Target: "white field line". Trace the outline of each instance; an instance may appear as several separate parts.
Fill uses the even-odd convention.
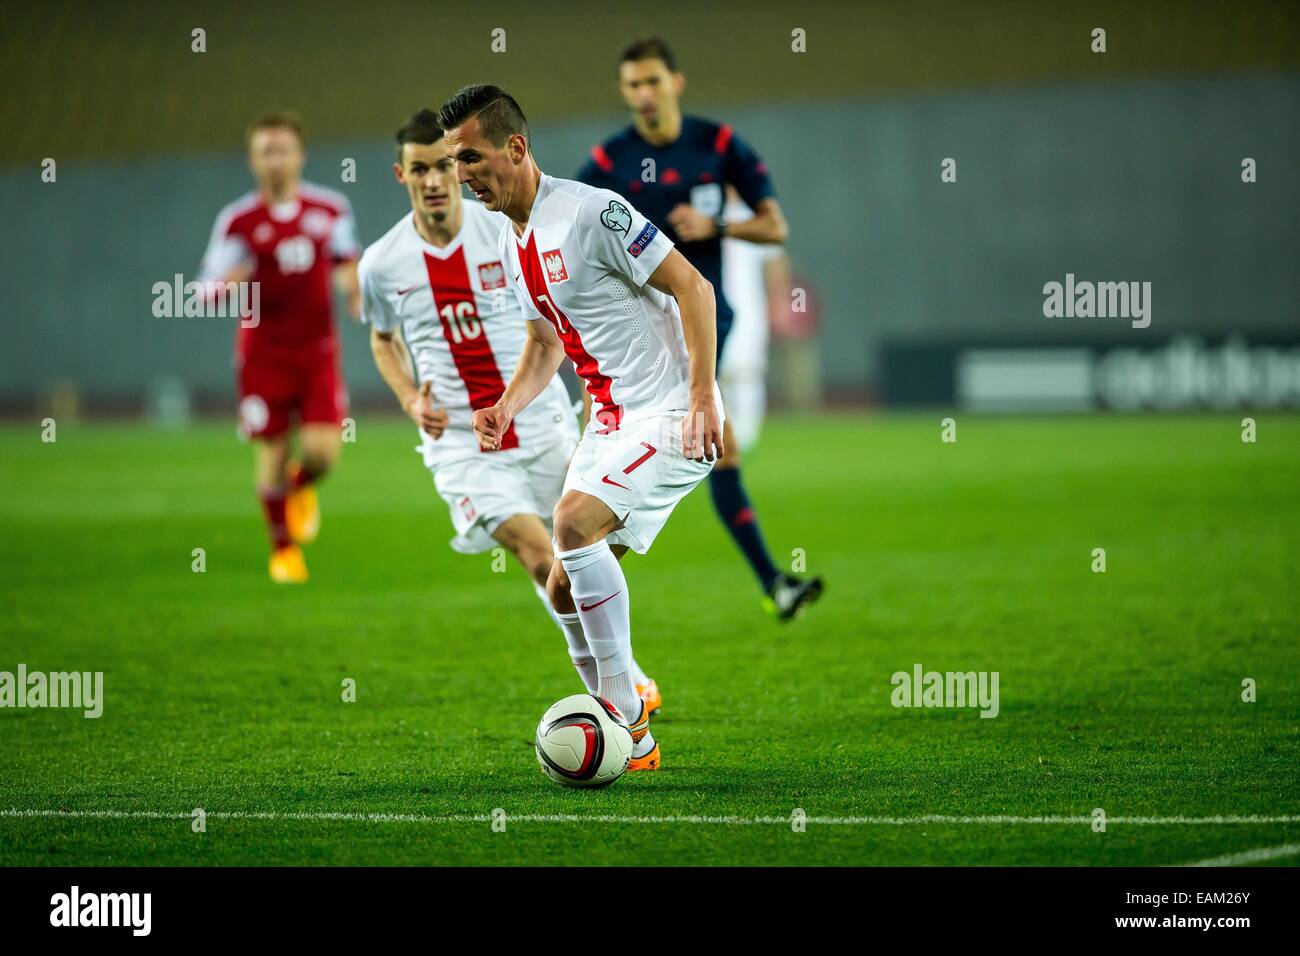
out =
[[[1260,848],[1221,856],[1184,864],[1189,867],[1224,867],[1244,865],[1300,855],[1300,844],[1289,844],[1280,846],[1267,848]]]
[[[985,815],[981,816],[920,815],[899,817],[881,816],[805,816],[803,822],[810,825],[848,826],[983,825],[1001,826],[1036,825],[1092,825],[1092,815],[1054,816]],[[206,819],[287,822],[344,822],[424,824],[492,823],[492,813],[438,815],[379,813],[271,811],[205,811]],[[649,816],[601,814],[505,814],[505,820],[516,823],[603,824],[641,825],[674,824],[735,826],[792,825],[793,816],[713,816],[695,815]],[[1106,825],[1167,826],[1190,825],[1265,825],[1300,824],[1300,815],[1265,816],[1253,815],[1195,816],[1106,816]],[[13,809],[0,809],[0,818],[167,820],[192,819],[192,811]]]

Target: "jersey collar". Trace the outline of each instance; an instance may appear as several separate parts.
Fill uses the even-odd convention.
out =
[[[268,216],[276,222],[290,222],[297,217],[301,209],[301,200],[296,198],[280,203],[267,203]]]

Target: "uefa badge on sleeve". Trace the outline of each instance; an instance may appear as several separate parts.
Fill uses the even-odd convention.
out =
[[[652,242],[658,232],[658,228],[648,221],[645,226],[631,244],[627,247],[627,251],[635,258],[639,256],[644,249]]]

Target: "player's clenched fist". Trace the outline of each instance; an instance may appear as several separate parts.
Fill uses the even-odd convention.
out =
[[[682,421],[682,449],[685,456],[693,460],[715,461],[721,458],[725,452],[721,419],[713,401],[711,399],[704,401],[693,401],[689,413]]]
[[[472,417],[472,427],[481,447],[488,450],[500,450],[501,441],[513,418],[503,405],[498,404],[487,408],[476,410]]]
[[[422,430],[436,440],[443,434],[449,423],[449,416],[445,408],[434,406],[431,390],[431,381],[424,381],[419,392],[406,406],[406,411]]]

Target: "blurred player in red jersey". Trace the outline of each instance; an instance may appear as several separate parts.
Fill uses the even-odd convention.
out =
[[[301,181],[305,155],[301,122],[293,113],[275,113],[256,120],[248,129],[249,166],[258,188],[223,208],[217,218],[201,269],[201,282],[257,282],[259,314],[241,320],[235,348],[241,434],[255,441],[255,482],[272,542],[269,576],[278,583],[304,583],[309,575],[299,545],[314,540],[319,530],[319,507],[314,486],[337,461],[347,398],[340,368],[340,348],[333,321],[331,283],[346,295],[353,317],[360,313],[356,261],[360,254],[351,209],[344,195]],[[299,457],[292,458],[291,433],[297,426]]]

